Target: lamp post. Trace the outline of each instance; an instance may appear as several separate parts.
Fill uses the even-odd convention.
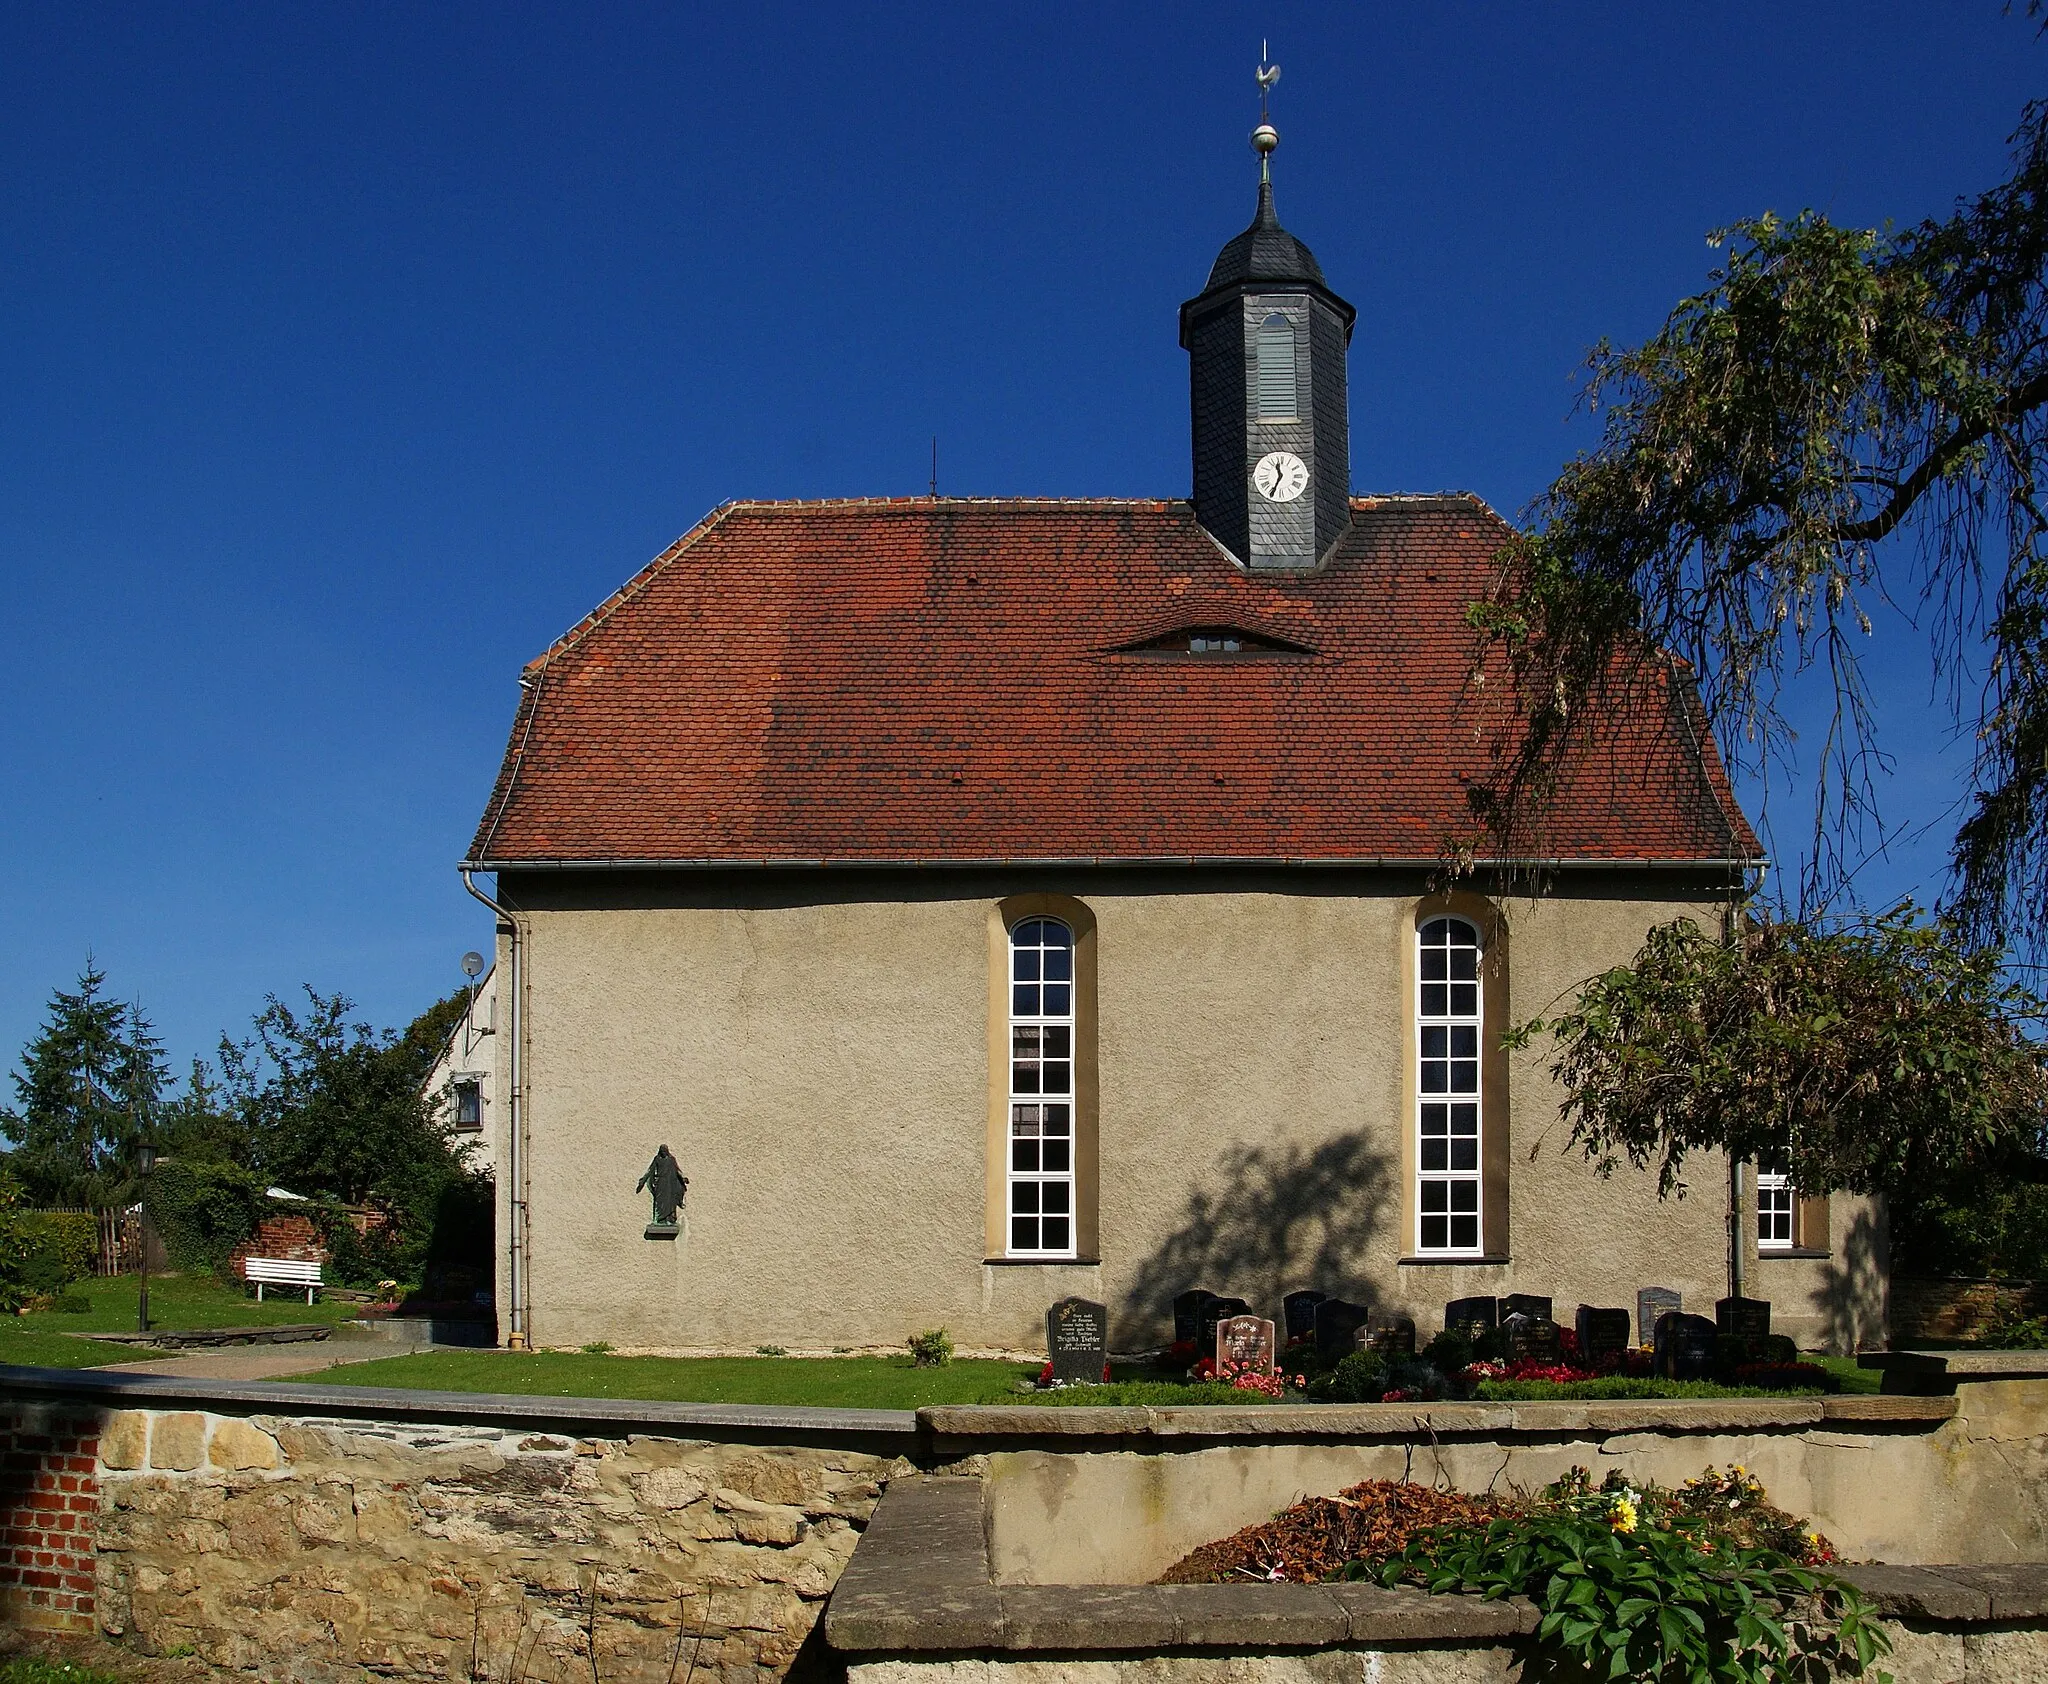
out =
[[[148,1231],[146,1213],[146,1194],[149,1176],[155,1166],[156,1153],[149,1144],[139,1146],[137,1161],[141,1179],[138,1195],[138,1244],[140,1279],[139,1314],[139,1332],[146,1334],[150,1329],[148,1298]]]

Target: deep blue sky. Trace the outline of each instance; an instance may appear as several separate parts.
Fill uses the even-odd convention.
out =
[[[1994,180],[2048,49],[1993,0],[1906,4],[933,6],[95,5],[20,2],[0,10],[0,933],[0,1060],[8,1061],[88,949],[154,1015],[180,1061],[301,980],[350,993],[374,1020],[397,1023],[458,981],[457,957],[489,932],[453,873],[490,784],[524,660],[722,499],[921,492],[935,432],[946,493],[1186,494],[1186,390],[1174,312],[1253,208],[1252,69],[1264,34],[1286,74],[1275,99],[1279,209],[1360,312],[1351,363],[1354,483],[1361,490],[1468,488],[1517,511],[1572,449],[1573,372],[1594,339],[1642,337],[1708,269],[1705,229],[1766,208],[1908,222]],[[1907,799],[1938,806],[1948,773],[1909,645],[1885,691]],[[1877,875],[1910,886],[1935,848]]]

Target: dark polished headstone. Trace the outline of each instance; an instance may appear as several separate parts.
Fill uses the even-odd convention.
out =
[[[1050,1306],[1046,1316],[1048,1353],[1054,1383],[1102,1384],[1106,1376],[1108,1321],[1106,1305],[1076,1297],[1067,1297]]]
[[[1654,1326],[1654,1366],[1657,1377],[1675,1380],[1710,1380],[1715,1370],[1719,1337],[1714,1323],[1702,1317],[1669,1310]]]
[[[1581,1359],[1590,1365],[1597,1365],[1611,1361],[1623,1355],[1630,1346],[1631,1314],[1625,1309],[1607,1309],[1581,1304],[1576,1312],[1576,1332]]]
[[[1404,1315],[1378,1314],[1371,1317],[1369,1340],[1372,1349],[1388,1357],[1412,1357],[1416,1350],[1416,1329],[1412,1318]]]
[[[1505,1296],[1499,1300],[1499,1316],[1503,1323],[1508,1316],[1517,1314],[1524,1315],[1534,1320],[1553,1321],[1553,1302],[1551,1297],[1517,1293]]]
[[[1504,1318],[1500,1326],[1504,1356],[1511,1361],[1531,1361],[1555,1364],[1562,1359],[1560,1331],[1554,1321],[1517,1312]]]
[[[1302,1290],[1289,1293],[1283,1298],[1283,1316],[1286,1341],[1290,1344],[1313,1334],[1316,1305],[1327,1300],[1330,1295],[1319,1291]]]
[[[1749,1339],[1762,1339],[1770,1334],[1770,1302],[1743,1297],[1727,1297],[1716,1302],[1716,1319],[1718,1331],[1727,1336]]]
[[[1371,1313],[1369,1307],[1329,1297],[1316,1307],[1314,1338],[1318,1357],[1327,1362],[1334,1362],[1349,1354],[1356,1348],[1358,1331],[1369,1326]]]
[[[1480,1326],[1490,1329],[1498,1326],[1498,1300],[1488,1296],[1464,1298],[1448,1302],[1445,1307],[1444,1322],[1445,1329],[1457,1329],[1472,1326]]]
[[[1202,1289],[1191,1289],[1178,1294],[1173,1301],[1174,1327],[1174,1339],[1176,1343],[1193,1345],[1199,1337],[1201,1312],[1208,1301],[1217,1295]]]
[[[1656,1325],[1663,1315],[1682,1310],[1682,1296],[1675,1290],[1652,1287],[1639,1290],[1637,1297],[1637,1337],[1639,1345],[1648,1346],[1653,1344]]]
[[[1250,1313],[1253,1306],[1241,1298],[1212,1295],[1200,1310],[1195,1348],[1198,1357],[1213,1357],[1215,1349],[1216,1327],[1223,1320]]]
[[[1249,1315],[1238,1315],[1219,1322],[1216,1329],[1215,1356],[1219,1372],[1270,1374],[1275,1373],[1275,1326],[1270,1319]]]

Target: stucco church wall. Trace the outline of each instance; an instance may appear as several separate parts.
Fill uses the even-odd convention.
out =
[[[1193,1284],[1241,1294],[1276,1314],[1281,1292],[1311,1284],[1438,1323],[1443,1300],[1476,1290],[1548,1292],[1565,1320],[1579,1301],[1630,1306],[1639,1285],[1670,1285],[1703,1310],[1726,1289],[1726,1164],[1708,1156],[1690,1168],[1685,1198],[1659,1202],[1651,1178],[1625,1169],[1603,1181],[1570,1152],[1539,1054],[1510,1061],[1508,1264],[1404,1265],[1408,954],[1422,878],[1078,872],[1034,877],[932,873],[914,879],[529,876],[500,885],[525,927],[529,1331],[535,1344],[826,1348],[888,1343],[941,1323],[965,1345],[1029,1349],[1041,1343],[1044,1306],[1071,1290],[1110,1304],[1114,1345],[1135,1348],[1163,1338],[1171,1294]],[[1097,920],[1101,1261],[1045,1267],[985,1260],[989,907],[1025,889],[1083,899]],[[1717,914],[1712,893],[1608,875],[1594,891],[1507,902],[1510,1014],[1547,1009],[1597,970],[1628,960],[1653,922]],[[1881,1326],[1882,1271],[1849,1281],[1837,1256],[1751,1265],[1787,1332],[1847,1344]],[[648,1206],[632,1184],[664,1142],[691,1178],[683,1237],[645,1240]],[[1876,1215],[1838,1200],[1834,1232],[1867,1237]]]

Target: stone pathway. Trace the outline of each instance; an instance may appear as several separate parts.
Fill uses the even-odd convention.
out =
[[[100,1365],[100,1371],[215,1380],[248,1381],[288,1378],[343,1365],[383,1359],[433,1347],[396,1342],[391,1340],[329,1340],[267,1345],[236,1346]]]

